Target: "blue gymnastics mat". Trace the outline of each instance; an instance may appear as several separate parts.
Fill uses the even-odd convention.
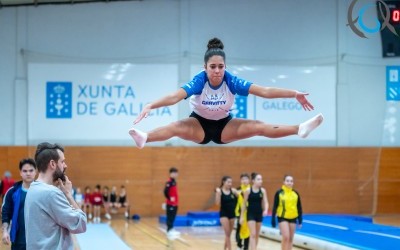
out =
[[[185,215],[177,215],[174,222],[174,226],[177,227],[188,226],[188,217]],[[159,218],[159,223],[164,224],[166,224],[166,215],[160,215]]]
[[[368,217],[348,215],[305,215],[303,219],[303,225],[301,229],[297,229],[296,234],[302,235],[330,242],[357,249],[373,250],[372,249],[386,250],[400,249],[400,227],[389,226],[377,224],[374,224],[372,218]],[[267,227],[271,227],[271,217],[265,217],[263,221],[263,226]]]
[[[209,211],[211,212],[197,211],[191,211],[184,215],[178,215],[175,220],[174,225],[175,227],[186,226],[200,227],[201,226],[220,226],[219,213],[220,212]],[[160,215],[159,218],[159,223],[164,224],[166,223],[166,215]]]

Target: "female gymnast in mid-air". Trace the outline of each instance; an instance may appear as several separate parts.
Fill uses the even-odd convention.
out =
[[[251,94],[264,98],[295,98],[302,105],[303,109],[309,111],[314,109],[313,105],[306,99],[307,93],[286,89],[271,87],[264,87],[239,78],[226,71],[224,46],[220,39],[214,38],[208,42],[208,48],[204,56],[204,70],[195,76],[193,80],[183,86],[176,91],[158,100],[146,105],[133,123],[136,124],[148,116],[152,109],[173,105],[182,100],[190,97],[190,104],[192,111],[190,117],[153,130],[146,133],[135,128],[130,128],[129,133],[135,142],[138,148],[143,148],[146,142],[164,141],[176,136],[182,139],[201,144],[206,144],[212,141],[218,144],[223,144],[256,136],[264,136],[270,138],[277,138],[295,135],[305,138],[322,123],[323,117],[321,113],[298,125],[274,125],[255,120],[233,118],[230,112],[234,103],[235,95],[247,96]]]

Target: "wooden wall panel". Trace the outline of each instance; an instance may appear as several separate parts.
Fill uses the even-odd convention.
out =
[[[398,214],[400,210],[400,193],[399,189],[400,185],[400,148],[383,148],[380,156],[379,180],[378,199],[378,203],[377,212],[383,214]]]
[[[19,163],[22,158],[27,158],[29,155],[29,148],[27,147],[0,147],[0,175],[3,179],[3,175],[6,170],[10,171],[14,179],[20,179],[19,168],[18,170]]]
[[[252,147],[222,147],[150,147],[140,150],[129,147],[67,147],[65,155],[68,166],[67,173],[75,187],[95,186],[97,184],[112,186],[126,185],[128,192],[128,198],[132,205],[132,212],[144,216],[157,215],[163,212],[160,204],[164,202],[163,188],[168,176],[168,171],[171,166],[177,166],[180,172],[178,181],[180,197],[180,214],[192,210],[205,210],[213,207],[214,188],[219,185],[222,175],[230,175],[234,181],[234,186],[239,185],[239,175],[244,172],[257,172],[263,175],[264,185],[268,193],[268,197],[271,207],[275,191],[281,187],[283,175],[290,174],[294,176],[296,189],[301,193],[305,213],[340,213],[371,214],[374,210],[374,192],[379,191],[378,202],[378,213],[398,212],[400,205],[398,187],[400,183],[400,148],[346,148],[326,147],[322,148]],[[17,165],[21,158],[34,155],[35,147],[0,147],[0,174],[9,169],[17,180],[19,176]]]

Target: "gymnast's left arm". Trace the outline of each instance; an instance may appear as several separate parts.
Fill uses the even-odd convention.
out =
[[[262,206],[263,210],[263,216],[267,216],[268,215],[268,211],[269,205],[267,197],[267,193],[266,189],[262,188],[261,189],[261,190],[263,194],[263,202]]]
[[[294,90],[280,88],[272,87],[266,87],[255,84],[252,84],[249,89],[249,94],[252,94],[259,97],[271,99],[276,98],[296,98],[296,99],[302,106],[304,110],[309,110],[309,111],[314,109],[313,105],[307,100],[306,96],[310,94],[306,93],[305,93]]]

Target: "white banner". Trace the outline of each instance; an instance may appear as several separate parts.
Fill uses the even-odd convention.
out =
[[[139,65],[127,64],[32,64],[28,66],[29,87],[28,96],[28,124],[28,138],[31,143],[44,140],[55,140],[68,144],[85,144],[92,145],[97,143],[104,144],[120,144],[123,140],[127,145],[131,140],[127,132],[145,104],[177,89],[178,67],[174,64],[143,64]],[[144,119],[135,127],[147,131],[177,120],[178,116],[177,105],[153,110],[151,114],[151,119]]]
[[[239,77],[259,85],[266,86],[293,89],[309,93],[308,99],[314,107],[315,111],[304,111],[300,104],[294,98],[284,99],[266,99],[257,97],[250,95],[246,98],[237,96],[236,100],[236,104],[232,113],[237,117],[259,120],[269,124],[288,125],[298,124],[310,118],[319,113],[323,114],[325,119],[322,125],[317,129],[305,140],[296,136],[292,136],[269,141],[269,145],[296,145],[309,144],[310,141],[323,141],[322,145],[335,145],[336,139],[336,70],[334,66],[277,66],[259,65],[255,66],[235,65],[231,65],[226,68],[229,72]],[[191,69],[193,75],[197,74],[203,67],[199,65],[193,65]],[[246,140],[251,143],[242,143],[248,145],[252,145],[251,141],[265,140],[265,137],[256,137]],[[287,141],[295,141],[292,144]]]

